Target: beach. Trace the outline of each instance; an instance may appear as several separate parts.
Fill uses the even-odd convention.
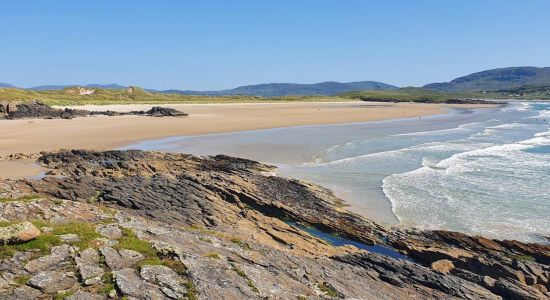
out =
[[[165,105],[189,113],[189,117],[181,118],[161,118],[134,116],[76,118],[71,120],[55,119],[40,119],[6,120],[0,121],[0,156],[16,153],[34,153],[59,149],[112,149],[144,140],[183,135],[197,135],[226,132],[296,126],[361,122],[390,119],[418,117],[444,113],[454,105],[436,104],[401,104],[350,102],[338,103],[274,103],[240,104]],[[108,106],[79,106],[74,108],[92,110],[130,111],[151,109],[151,105],[110,105]]]

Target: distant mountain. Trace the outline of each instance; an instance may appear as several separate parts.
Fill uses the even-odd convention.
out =
[[[16,86],[10,85],[12,84],[2,83],[0,81],[0,88],[13,88]]]
[[[43,86],[39,86],[28,88],[26,89],[39,91],[46,90],[62,90],[69,87],[82,86],[80,85],[41,85]],[[89,84],[81,87],[94,88],[115,89],[125,89],[126,87],[116,84]]]
[[[516,88],[522,86],[546,86],[550,85],[550,67],[541,68],[533,67],[511,67],[507,68],[501,68],[484,71],[457,78],[449,82],[435,83],[425,85],[424,88],[442,91],[451,92],[482,91],[492,91],[510,89]]]
[[[89,84],[84,87],[91,88],[96,88],[111,89],[115,89],[117,90],[124,89],[128,88],[126,86],[122,86],[118,84],[114,83],[112,84]]]
[[[189,95],[205,95],[214,96],[237,95],[241,94],[243,95],[269,97],[277,96],[324,95],[334,95],[352,91],[371,90],[384,90],[397,89],[396,86],[374,81],[363,81],[359,82],[342,83],[336,82],[327,82],[311,84],[277,83],[262,84],[254,85],[241,86],[233,89],[216,91],[199,91],[165,90],[160,92],[167,93],[173,93]]]

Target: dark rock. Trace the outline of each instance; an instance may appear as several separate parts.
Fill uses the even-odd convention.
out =
[[[484,288],[476,284],[451,275],[441,275],[429,269],[404,260],[397,260],[381,255],[374,253],[365,253],[352,254],[344,256],[333,257],[335,259],[353,265],[375,270],[380,274],[380,278],[390,284],[402,287],[406,284],[422,285],[456,297],[471,299],[501,299]]]
[[[69,152],[57,152],[44,155],[38,160],[46,167],[55,169],[62,177],[47,177],[41,182],[29,182],[35,190],[61,198],[76,200],[88,200],[100,191],[99,201],[113,203],[141,211],[150,216],[193,224],[199,223],[212,224],[211,219],[223,218],[223,214],[216,215],[216,203],[219,201],[242,206],[249,206],[269,216],[286,217],[292,220],[304,222],[367,244],[378,243],[385,229],[357,215],[341,209],[341,202],[328,191],[318,186],[295,180],[290,180],[265,174],[274,168],[253,161],[220,155],[207,158],[203,158],[182,154],[166,154],[137,151],[117,151],[97,152],[74,150]]]
[[[131,115],[142,115],[160,117],[170,116],[173,117],[178,117],[187,116],[188,114],[171,108],[155,107],[148,111],[134,111],[126,113],[122,113],[111,111],[92,111],[64,108],[66,109],[56,109],[38,101],[32,101],[30,102],[26,102],[16,103],[12,102],[8,103],[0,104],[0,118],[9,119],[43,118],[46,119],[71,119],[76,117],[80,117],[100,115],[112,116]]]
[[[162,117],[166,116],[179,117],[188,116],[188,114],[172,108],[157,107],[153,107],[152,109],[141,114],[143,114],[155,117]]]
[[[501,296],[506,299],[529,300],[536,300],[549,299],[541,291],[535,288],[525,285],[519,285],[515,284],[509,280],[505,279],[498,279],[495,284],[494,291]]]

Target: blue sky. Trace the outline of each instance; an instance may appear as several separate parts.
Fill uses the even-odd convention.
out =
[[[24,87],[46,84],[115,83],[161,89],[172,88],[202,90],[230,88],[240,85],[273,82],[311,83],[325,81],[348,81],[375,80],[403,86],[449,80],[462,75],[490,68],[509,66],[550,66],[550,1],[542,0],[463,0],[371,1],[277,0],[117,1],[103,0],[85,1],[63,0],[50,1],[28,0],[23,1],[7,0],[0,5],[0,81]]]

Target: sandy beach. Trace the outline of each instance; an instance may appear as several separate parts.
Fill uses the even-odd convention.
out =
[[[437,104],[341,102],[337,103],[269,103],[247,104],[196,104],[164,105],[189,113],[189,117],[181,118],[161,118],[134,116],[108,117],[103,116],[71,119],[73,120],[52,119],[48,120],[42,119],[8,120],[0,121],[0,157],[15,153],[34,153],[59,149],[112,149],[144,140],[183,135],[197,135],[248,130],[307,125],[335,124],[416,117],[445,113],[449,107],[484,107],[482,106],[464,106]],[[152,105],[111,105],[107,106],[79,106],[78,109],[123,111],[148,110]],[[18,177],[28,173],[29,169],[34,175],[41,170],[28,166],[23,170],[17,164],[2,162],[0,177],[15,173]]]

